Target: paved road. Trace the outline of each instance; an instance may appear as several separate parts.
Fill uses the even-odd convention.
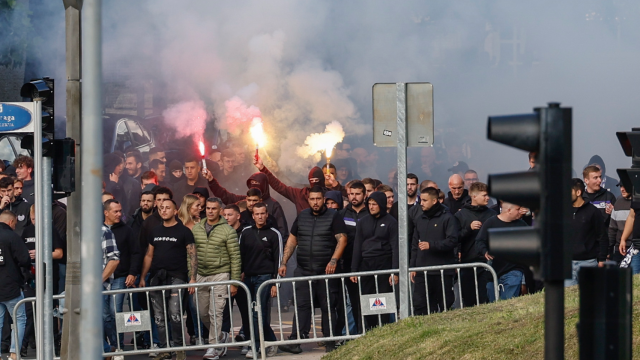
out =
[[[280,352],[275,357],[290,360],[316,360],[321,358],[325,353],[325,348],[317,345],[316,343],[302,345],[303,353],[296,355],[288,353]],[[288,338],[291,331],[293,312],[282,312],[282,330],[284,338]],[[246,359],[245,355],[241,353],[240,347],[230,347],[226,356],[222,357],[222,360],[229,360]],[[278,318],[278,313],[275,307],[272,310],[272,326],[277,338],[280,338],[280,328],[277,324]],[[241,318],[237,307],[234,307],[233,318],[234,329],[236,334],[240,330]],[[187,351],[188,360],[202,359],[205,350]],[[150,359],[148,355],[133,355],[124,357],[128,360],[146,360]],[[320,311],[316,308],[316,329],[318,336],[321,336],[320,321]],[[133,350],[133,346],[129,344],[131,340],[131,334],[125,334],[125,350]],[[25,359],[35,359],[35,350],[29,349],[29,353]],[[188,341],[188,334],[186,336]]]

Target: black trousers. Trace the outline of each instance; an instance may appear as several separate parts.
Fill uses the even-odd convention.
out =
[[[474,268],[462,268],[460,271],[460,278],[462,303],[466,307],[476,306],[475,305],[488,303],[488,299],[486,287],[487,287],[487,277],[490,274],[483,268],[476,268],[476,272],[474,276]],[[476,280],[477,282],[477,297],[476,294]]]
[[[311,296],[313,296],[314,302],[314,307],[320,306],[321,312],[322,333],[326,337],[330,336],[330,329],[334,336],[341,334],[342,328],[338,329],[337,322],[336,302],[338,297],[340,280],[332,279],[327,281],[323,280],[312,281],[310,286],[308,281],[302,280],[295,283],[295,292],[297,304],[298,318],[294,317],[291,339],[300,338],[308,338],[308,334],[312,332],[311,327],[312,323],[311,319],[315,310],[311,307]],[[295,277],[311,276],[313,273],[307,272],[298,267],[294,273]],[[297,332],[297,322],[299,322],[301,337]],[[327,297],[327,285],[328,283],[329,297]],[[329,320],[329,312],[331,312],[331,320]]]
[[[389,275],[377,275],[377,292],[376,289],[376,276],[366,276],[361,278],[362,295],[393,292],[393,289],[389,282]],[[392,256],[380,256],[382,257],[363,258],[361,262],[360,270],[364,271],[387,270],[391,268],[392,262]],[[378,315],[369,315],[365,316],[365,328],[367,331],[375,327],[390,323],[390,314],[381,314],[379,322]],[[355,321],[360,322],[359,316]],[[359,305],[359,297],[358,296],[357,301]]]
[[[418,272],[415,277],[415,287],[413,299],[414,307],[414,315],[426,315],[429,313],[442,312],[446,309],[449,310],[453,304],[455,299],[453,289],[453,274],[441,276],[440,274],[427,274],[427,285],[425,289],[425,278],[423,272]],[[444,283],[444,296],[443,293],[443,281]],[[428,288],[428,297],[427,295]]]
[[[231,297],[231,301],[226,301],[225,308],[223,314],[222,331],[225,332],[232,333],[231,325],[230,312],[230,306],[232,309],[234,300],[239,308],[242,324],[242,329],[244,334],[246,338],[249,338],[249,320],[248,309],[250,305],[247,302],[247,298],[246,293],[242,287],[238,287],[237,294]]]

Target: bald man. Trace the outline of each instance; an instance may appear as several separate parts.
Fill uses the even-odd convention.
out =
[[[457,213],[465,204],[470,203],[471,200],[467,190],[464,187],[464,181],[462,177],[458,174],[454,174],[449,178],[448,185],[450,190],[447,197],[444,201],[444,205],[448,207],[450,212],[453,214]]]

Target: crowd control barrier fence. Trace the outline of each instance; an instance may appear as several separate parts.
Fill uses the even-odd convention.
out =
[[[270,346],[288,345],[319,342],[331,342],[354,339],[363,335],[368,327],[364,316],[377,318],[379,324],[383,324],[383,316],[394,315],[394,320],[398,321],[398,307],[396,303],[397,288],[397,280],[392,280],[391,276],[400,274],[398,269],[360,272],[273,279],[265,281],[257,290],[257,294],[268,291],[273,285],[277,285],[276,289],[277,304],[280,304],[280,284],[287,283],[292,283],[293,287],[304,285],[308,290],[294,290],[293,297],[294,320],[291,329],[297,334],[297,338],[285,338],[283,327],[281,306],[277,306],[277,323],[270,322],[276,337],[275,341],[265,341],[265,333],[262,308],[270,304],[262,304],[262,297],[256,295],[257,301],[255,311],[258,317],[258,331],[260,339],[260,353],[263,360],[267,357],[265,349]],[[499,299],[498,278],[496,273],[491,266],[483,263],[470,263],[468,264],[459,264],[410,268],[409,272],[422,273],[425,278],[425,289],[428,315],[432,313],[432,306],[429,302],[429,281],[433,281],[434,275],[440,279],[443,298],[446,298],[445,277],[445,271],[452,270],[458,273],[460,269],[472,269],[475,281],[475,294],[470,294],[480,304],[480,291],[487,291],[478,287],[478,270],[486,270],[491,276],[494,283],[494,289],[495,299]],[[317,282],[324,282],[324,286],[320,287],[325,293],[326,299],[331,299],[331,291],[337,296],[338,304],[329,302],[327,314],[329,329],[321,329],[324,336],[318,336],[314,302],[318,295]],[[352,282],[351,278],[357,279],[359,299],[349,299],[352,307],[360,305],[359,317],[353,321],[361,323],[360,331],[352,332],[348,323],[349,314],[347,282]],[[311,324],[308,335],[301,333],[299,317],[299,298],[303,291],[308,291],[311,311]],[[375,293],[363,293],[362,284],[363,278],[372,278],[375,285]],[[380,281],[388,281],[395,283],[391,287],[391,292],[380,292]],[[344,328],[334,328],[334,321],[335,316],[344,316]],[[464,307],[463,302],[462,285],[458,277],[457,285],[460,307]],[[410,293],[410,298],[412,313],[414,308],[414,289]],[[442,310],[447,311],[447,306]]]
[[[247,297],[247,303],[251,305],[251,294],[244,282],[233,280],[191,284],[167,285],[139,288],[131,288],[103,291],[103,296],[111,297],[111,304],[115,304],[118,295],[127,297],[130,305],[134,303],[134,293],[146,299],[147,310],[130,310],[115,313],[116,327],[116,349],[122,349],[122,351],[103,353],[103,357],[136,355],[154,353],[193,350],[206,350],[210,348],[219,348],[243,346],[252,346],[251,335],[244,341],[237,341],[231,336],[231,342],[220,343],[218,337],[216,343],[188,345],[185,336],[185,325],[184,312],[190,305],[184,302],[189,288],[194,288],[193,298],[198,299],[198,292],[207,291],[211,292],[209,307],[215,309],[216,301],[224,301],[231,302],[230,286],[235,286],[239,289],[243,289]],[[148,349],[141,348],[142,344],[138,344],[137,337],[133,335],[133,349],[126,350],[124,344],[120,344],[120,333],[147,332],[152,339],[152,326],[151,322],[156,320],[150,315],[151,301],[150,293],[161,292],[163,304],[165,330],[164,334],[157,334],[165,337],[168,347],[160,349],[152,347]],[[178,290],[182,337],[182,344],[172,344],[170,337],[171,330],[169,311],[167,304],[167,298],[173,290]],[[193,304],[198,332],[201,336],[202,330],[199,301],[195,300]],[[227,297],[222,300],[213,295],[213,286],[227,286]],[[35,297],[29,297],[19,301],[15,307],[12,316],[16,318],[18,308],[22,305],[30,302],[35,310]],[[212,310],[214,317],[211,323],[212,330],[218,335],[217,318],[216,312]],[[19,351],[21,344],[18,343],[18,333],[14,330],[17,353],[17,358],[21,359]],[[234,329],[232,307],[229,306],[231,329]],[[65,295],[54,295],[54,300],[63,300]],[[254,333],[252,321],[248,323],[250,334]],[[252,306],[249,306],[248,313],[250,319],[252,315]],[[253,359],[256,360],[256,353],[253,351]],[[11,328],[17,326],[15,321]],[[101,312],[104,306],[100,306]]]

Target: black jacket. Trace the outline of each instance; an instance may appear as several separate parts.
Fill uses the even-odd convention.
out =
[[[354,245],[356,234],[356,230],[359,220],[369,215],[368,207],[366,205],[360,212],[356,212],[351,204],[350,204],[338,213],[342,216],[346,226],[347,232],[347,241],[348,241],[342,256],[342,270],[345,272],[352,272],[351,266],[353,257]]]
[[[0,302],[8,301],[16,298],[20,296],[22,287],[24,283],[23,272],[23,268],[30,268],[31,262],[28,250],[22,238],[17,234],[6,223],[0,223],[0,265],[0,294]]]
[[[26,202],[30,204],[34,204],[35,194],[35,190],[34,179],[32,178],[31,180],[27,180],[23,181],[23,189],[22,198],[24,198]]]
[[[266,225],[260,229],[254,224],[243,228],[239,238],[239,243],[242,262],[242,272],[247,276],[265,275],[270,274],[273,279],[277,278],[278,274],[278,269],[281,265],[283,246],[283,241],[282,236],[270,220],[268,220]]]
[[[120,261],[114,273],[114,278],[126,277],[126,276],[131,275],[135,276],[139,274],[141,269],[139,268],[142,261],[138,238],[134,237],[132,229],[124,223],[120,222],[111,226],[111,230],[114,234],[118,250],[120,251]]]
[[[608,204],[615,205],[616,199],[615,195],[611,193],[611,192],[604,188],[600,188],[597,192],[593,193],[584,192],[585,199],[597,208],[602,216],[605,228],[609,227],[611,216],[606,213],[606,205]]]
[[[351,267],[352,272],[360,271],[360,266],[362,258],[385,257],[392,257],[388,269],[398,269],[399,258],[398,245],[398,225],[396,220],[389,214],[385,212],[376,217],[369,215],[365,216],[358,222],[353,251],[353,257]]]
[[[608,244],[608,239],[601,213],[592,203],[585,202],[580,208],[572,208],[573,213],[572,220],[572,236],[573,260],[585,260],[596,259],[599,261],[605,261],[607,256]]]
[[[467,190],[465,188],[462,195],[458,200],[454,199],[452,193],[448,191],[448,195],[445,199],[443,204],[448,207],[450,212],[453,214],[457,213],[465,204],[470,204],[471,200]]]
[[[459,222],[451,213],[447,212],[445,207],[441,203],[436,203],[432,208],[427,211],[423,211],[421,216],[416,219],[414,232],[412,241],[410,267],[417,267],[452,264],[456,263],[455,249],[458,245],[459,241]],[[419,242],[428,242],[430,246],[428,250],[420,250],[418,246]],[[444,273],[449,275],[453,274],[453,270],[448,270]]]
[[[140,197],[142,190],[140,182],[127,175],[123,174],[119,177],[118,183],[112,181],[106,176],[105,181],[106,185],[105,190],[113,195],[115,199],[119,201],[122,205],[122,213],[126,220],[131,217],[139,206]]]
[[[489,247],[489,229],[503,228],[522,227],[528,226],[524,221],[520,219],[509,222],[502,221],[497,215],[490,218],[485,221],[476,238],[476,244],[479,253],[483,255],[487,253],[491,254]],[[513,270],[519,270],[525,273],[525,269],[521,266],[504,260],[496,256],[492,261],[491,265],[494,269],[499,277]]]
[[[480,254],[476,246],[476,238],[480,230],[481,229],[472,230],[470,226],[473,221],[479,221],[484,224],[490,217],[497,215],[495,211],[490,209],[486,206],[474,206],[470,204],[465,204],[462,209],[454,214],[460,224],[460,246],[458,252],[461,252],[461,263],[467,263],[479,261],[485,262],[484,254]]]
[[[14,201],[4,208],[0,209],[0,212],[6,210],[10,210],[15,214],[17,218],[17,222],[14,230],[20,237],[25,227],[31,223],[30,218],[30,208],[33,203],[28,203],[25,199],[21,197],[17,197]]]
[[[126,224],[131,228],[133,235],[135,239],[139,239],[141,229],[142,229],[143,224],[144,220],[142,216],[142,212],[140,208],[138,208],[131,217],[128,218]]]
[[[209,189],[207,180],[198,173],[198,178],[193,185],[189,185],[186,177],[173,185],[173,199],[176,203],[179,208],[183,200],[184,196],[188,194],[192,194],[196,187],[202,187],[207,188],[209,193],[209,198],[213,195]]]

